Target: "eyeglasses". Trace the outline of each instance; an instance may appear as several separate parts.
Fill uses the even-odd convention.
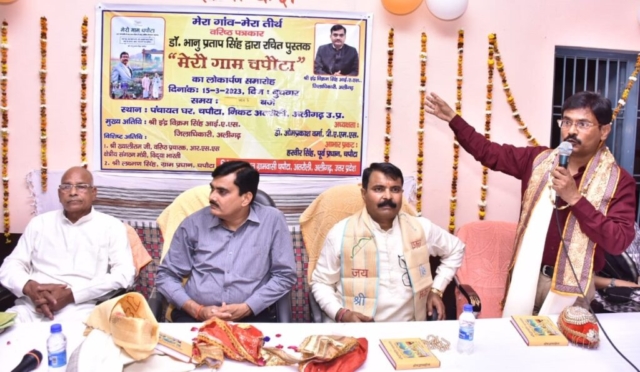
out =
[[[398,263],[400,267],[401,268],[405,270],[405,272],[402,276],[402,280],[404,285],[408,287],[411,287],[411,281],[408,272],[406,261],[403,256],[398,255]]]
[[[77,191],[77,192],[81,193],[86,192],[93,187],[92,185],[88,184],[68,184],[64,183],[66,184],[60,184],[58,189],[64,192],[68,192],[70,191],[75,187]]]
[[[559,127],[564,129],[568,129],[572,127],[571,126],[575,125],[577,129],[582,131],[587,130],[593,126],[599,125],[601,124],[595,124],[588,121],[584,120],[573,121],[568,119],[558,119],[557,122]]]

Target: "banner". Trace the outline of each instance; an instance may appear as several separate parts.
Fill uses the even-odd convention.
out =
[[[364,156],[367,122],[367,73],[371,31],[371,14],[363,14],[233,8],[144,6],[140,5],[98,5],[97,53],[96,106],[96,160],[101,170],[160,172],[211,172],[214,167],[228,160],[239,159],[250,161],[261,174],[360,176]]]

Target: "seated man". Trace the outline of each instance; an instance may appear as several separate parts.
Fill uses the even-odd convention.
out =
[[[258,190],[259,174],[249,163],[242,161],[230,161],[218,166],[212,174],[210,205],[185,218],[173,236],[171,246],[158,270],[156,283],[158,291],[176,307],[171,314],[173,322],[196,322],[206,320],[214,316],[228,321],[275,322],[275,302],[290,291],[296,280],[296,272],[291,237],[284,215],[275,208],[252,202]],[[182,286],[182,278],[189,276],[186,284]]]
[[[451,280],[462,261],[465,245],[458,239],[423,217],[412,217],[401,211],[403,188],[403,176],[401,170],[389,163],[372,163],[362,174],[362,196],[365,202],[365,209],[350,217],[341,221],[330,230],[319,257],[316,268],[312,275],[311,286],[314,296],[325,314],[331,319],[342,322],[395,321],[426,320],[427,314],[431,315],[434,307],[437,311],[439,319],[444,319],[445,314],[442,293]],[[429,259],[430,254],[443,257],[434,280],[431,275]]]
[[[128,287],[133,283],[135,269],[125,227],[118,219],[93,210],[92,206],[97,194],[97,188],[93,186],[93,174],[81,167],[72,167],[63,174],[58,194],[63,210],[47,212],[34,217],[27,226],[15,249],[4,261],[0,269],[0,283],[18,297],[14,306],[6,311],[17,313],[17,321],[24,322],[54,320],[58,322],[69,320],[84,320],[94,308],[97,300],[115,290]]]
[[[640,276],[638,276],[640,271],[640,228],[636,222],[634,239],[623,255],[612,255],[605,252],[605,267],[594,275],[594,282],[596,290],[594,300],[590,303],[595,312],[636,312],[640,311]]]

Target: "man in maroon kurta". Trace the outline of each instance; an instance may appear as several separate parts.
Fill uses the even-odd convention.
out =
[[[559,121],[563,140],[569,142],[574,146],[567,169],[557,167],[551,173],[553,188],[561,200],[557,205],[569,204],[569,208],[557,211],[561,226],[565,225],[569,212],[573,213],[585,235],[596,244],[593,268],[596,273],[603,268],[605,263],[604,251],[614,254],[620,254],[627,248],[634,238],[634,224],[636,200],[635,191],[635,179],[621,167],[617,186],[605,215],[597,210],[578,190],[587,164],[605,141],[611,129],[612,110],[610,101],[596,93],[582,91],[567,99],[563,106],[562,117]],[[521,193],[523,197],[532,174],[534,159],[549,148],[543,146],[533,147],[517,147],[505,144],[501,145],[488,140],[459,116],[439,97],[432,93],[425,103],[426,111],[447,122],[463,148],[486,167],[515,177],[521,181]],[[555,213],[551,213],[542,259],[541,276],[549,276],[553,271],[560,247],[560,235]],[[549,286],[541,288],[539,284],[537,296],[543,298],[549,290]],[[591,298],[587,298],[582,305],[588,305]],[[536,306],[538,310],[541,305],[537,299]]]

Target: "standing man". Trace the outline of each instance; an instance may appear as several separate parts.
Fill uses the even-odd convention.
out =
[[[297,277],[290,232],[283,214],[275,208],[255,203],[254,198],[258,190],[259,174],[249,163],[242,161],[230,161],[217,166],[212,175],[210,205],[187,217],[178,228],[172,239],[170,248],[157,272],[157,289],[175,306],[170,317],[175,322],[199,322],[215,317],[229,321],[264,322],[276,322],[275,302],[292,289]],[[182,280],[188,276],[186,284],[182,286]]]
[[[132,69],[128,66],[129,58],[129,54],[126,52],[122,52],[120,55],[120,62],[113,67],[111,74],[112,98],[115,98],[113,91],[118,85],[122,90],[123,94],[122,98],[128,98],[129,96],[128,90],[133,82],[133,76]]]
[[[145,73],[143,79],[142,77],[141,83],[143,90],[143,99],[148,99],[150,94],[151,81],[149,78],[147,73]]]
[[[413,217],[401,211],[403,188],[403,176],[401,170],[391,163],[372,163],[362,174],[362,197],[366,205],[360,212],[337,223],[329,232],[312,275],[311,288],[315,298],[328,319],[338,322],[401,321],[423,321],[436,309],[440,320],[444,319],[446,313],[441,295],[461,264],[464,252],[464,244],[458,239],[423,217]],[[441,256],[441,261],[436,277],[432,278],[429,256]]]
[[[30,221],[13,252],[5,259],[0,269],[0,283],[18,297],[14,306],[6,311],[17,313],[18,322],[29,322],[55,320],[56,322],[84,320],[93,310],[98,299],[115,290],[129,287],[133,282],[135,270],[124,224],[116,218],[94,210],[91,206],[98,194],[91,173],[82,167],[72,167],[63,174],[58,193],[63,209],[40,214]]]
[[[573,149],[567,168],[559,167],[558,151],[543,147],[518,147],[493,143],[477,132],[451,109],[440,97],[433,93],[425,102],[427,112],[448,122],[461,146],[485,166],[495,171],[500,171],[521,180],[522,205],[516,236],[515,246],[505,298],[503,317],[539,313],[544,315],[560,313],[566,306],[576,305],[588,308],[595,292],[592,274],[601,270],[605,265],[604,252],[620,254],[629,246],[635,235],[634,227],[636,200],[634,178],[618,165],[605,143],[611,131],[612,109],[610,101],[594,92],[579,92],[568,98],[563,104],[561,117],[558,121],[562,139],[572,144]]]
[[[324,75],[345,76],[357,76],[359,72],[359,60],[358,53],[355,48],[345,44],[346,34],[346,30],[344,26],[337,24],[331,27],[330,32],[331,43],[320,46],[317,51],[314,66],[314,74]]]

